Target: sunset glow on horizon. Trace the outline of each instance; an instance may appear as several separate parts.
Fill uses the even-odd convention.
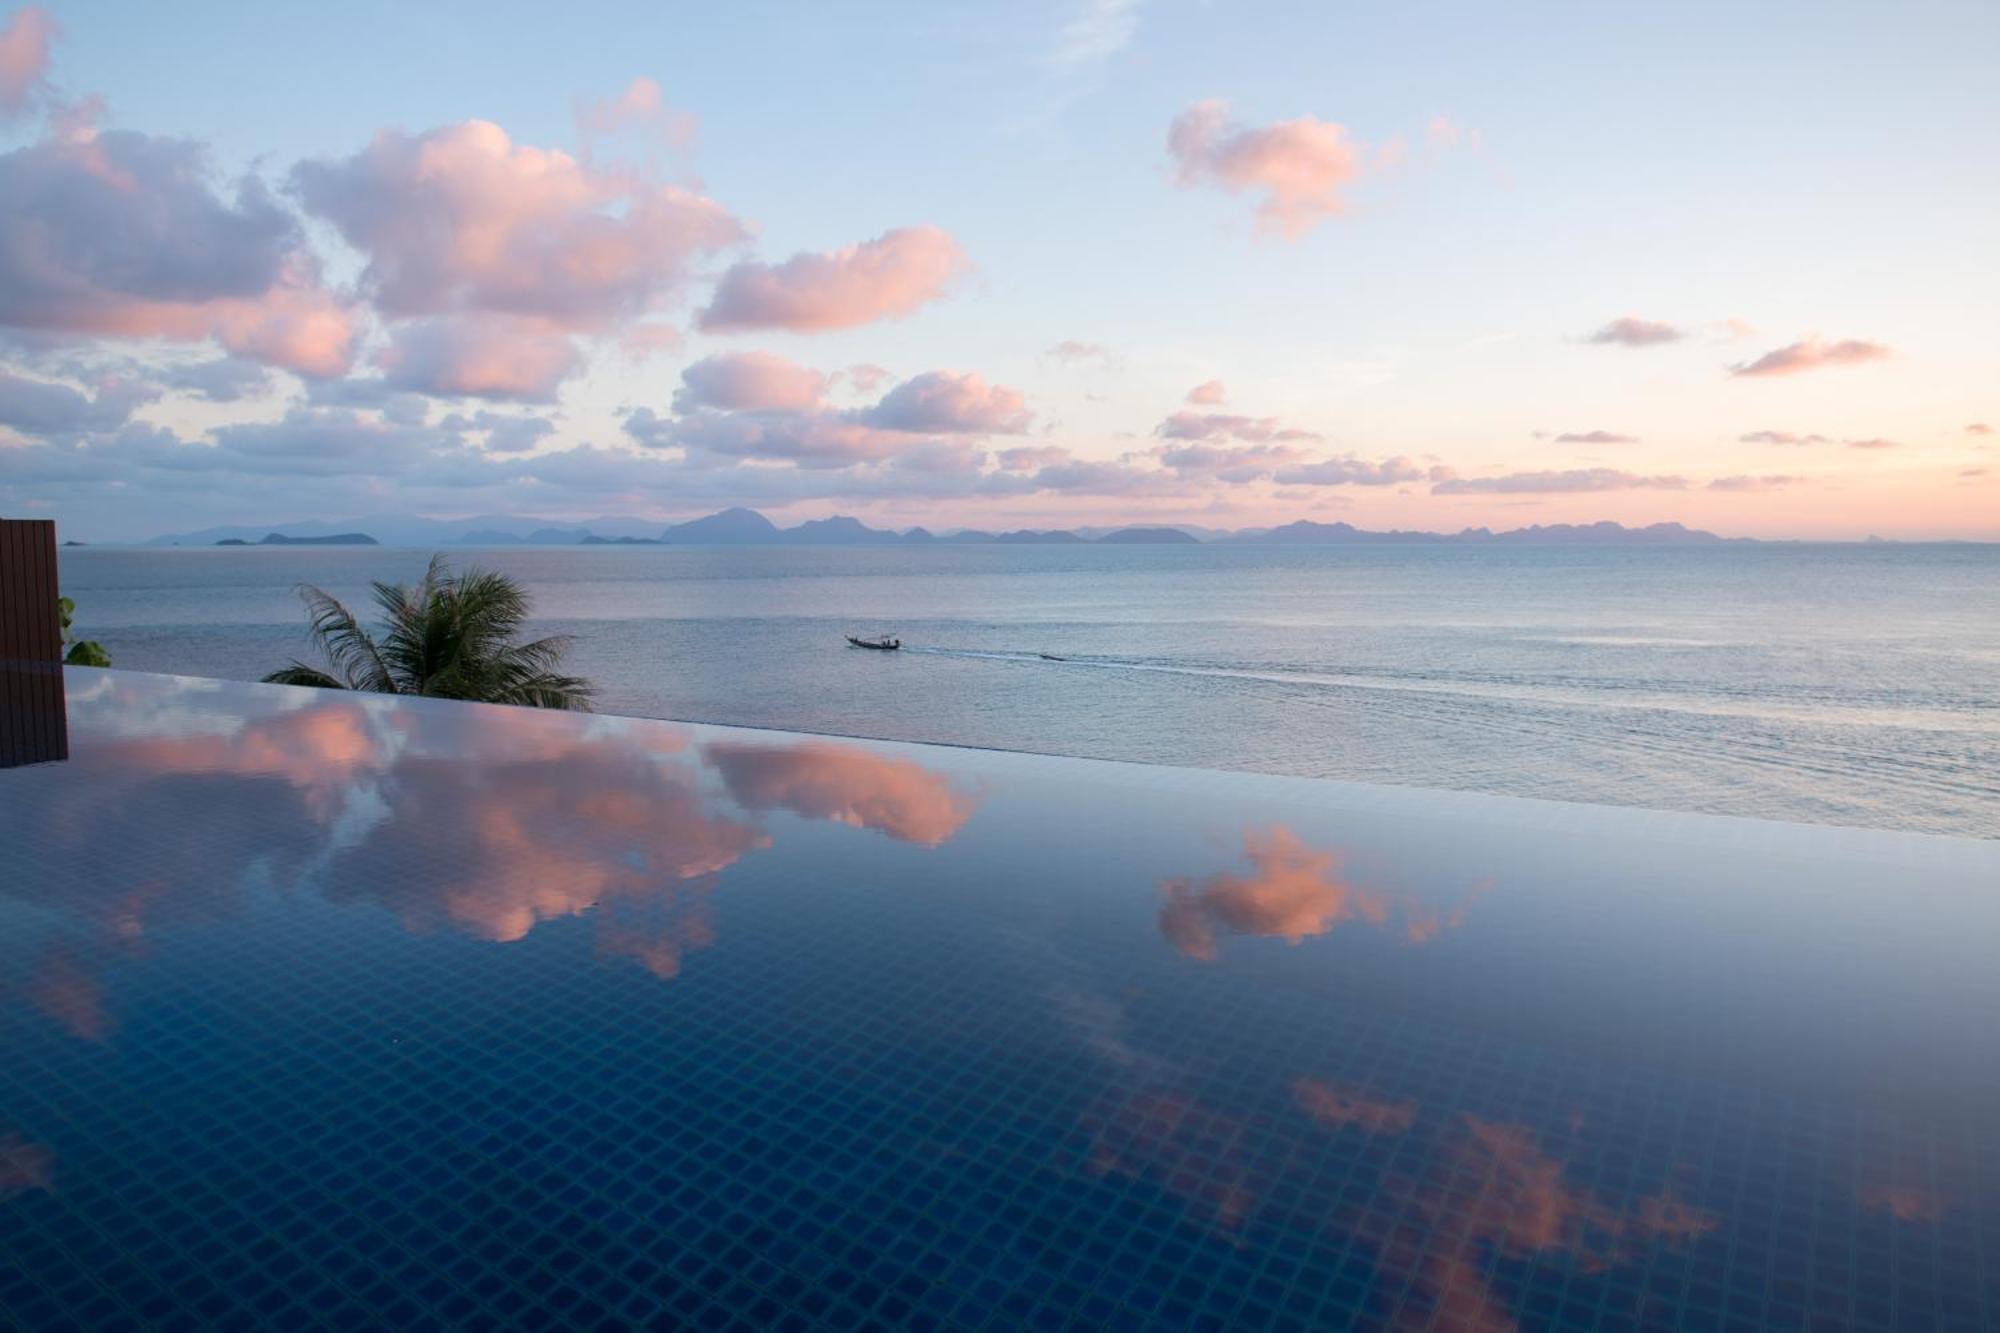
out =
[[[1305,519],[1383,530],[1676,521],[1731,536],[2000,540],[2000,284],[1990,242],[2000,204],[1989,139],[2000,105],[1986,66],[2000,23],[1991,6],[1683,8],[1669,14],[1431,6],[1358,14],[1115,0],[1058,0],[1020,8],[594,8],[554,25],[532,8],[128,11],[83,2],[0,10],[0,509],[99,542],[207,527],[396,514],[678,521],[742,504],[787,524],[846,513],[877,527],[1261,526]]]

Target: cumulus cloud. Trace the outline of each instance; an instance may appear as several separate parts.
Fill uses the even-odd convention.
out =
[[[1308,937],[1324,934],[1348,919],[1359,919],[1379,926],[1389,918],[1389,903],[1383,896],[1358,885],[1337,872],[1337,854],[1309,847],[1288,827],[1280,825],[1264,830],[1246,829],[1243,835],[1243,853],[1253,869],[1247,874],[1224,872],[1200,880],[1170,879],[1160,884],[1164,900],[1158,919],[1162,934],[1182,954],[1209,962],[1217,958],[1219,933],[1278,937],[1295,944]]]
[[[476,432],[482,434],[485,452],[493,454],[525,453],[555,432],[555,424],[546,417],[506,414],[483,409],[469,416],[455,415],[447,417],[440,424],[442,429],[459,432]]]
[[[916,451],[942,438],[1024,433],[1032,419],[1019,392],[970,372],[930,371],[898,384],[873,405],[839,411],[824,404],[828,378],[774,356],[754,353],[709,358],[688,368],[674,402],[676,415],[668,418],[643,407],[626,414],[625,430],[634,440],[649,448],[680,447],[696,453],[733,458],[789,461],[804,467],[837,468],[906,456],[906,466],[936,471],[941,457],[969,465],[971,454],[955,449]]]
[[[1731,367],[1730,374],[1735,377],[1766,377],[1785,376],[1827,367],[1862,364],[1886,359],[1892,355],[1890,349],[1881,344],[1863,340],[1851,339],[1828,342],[1814,336],[1768,352],[1752,361]]]
[[[961,246],[940,227],[925,225],[892,230],[875,239],[828,253],[801,253],[775,266],[748,260],[729,267],[697,321],[709,333],[780,329],[801,333],[824,332],[904,317],[945,295],[952,283],[969,265]]]
[[[1072,340],[1064,340],[1048,348],[1045,354],[1048,358],[1068,366],[1082,366],[1094,364],[1107,367],[1115,363],[1115,354],[1106,345]]]
[[[843,373],[845,380],[861,393],[871,393],[883,383],[892,378],[891,372],[884,367],[870,363],[858,363],[847,368]]]
[[[719,772],[732,797],[745,808],[758,811],[784,809],[805,818],[820,819],[877,831],[895,839],[935,848],[954,836],[977,808],[977,797],[953,787],[947,775],[909,760],[881,754],[856,746],[818,740],[777,746],[721,741],[703,746],[702,757]]]
[[[1486,478],[1450,478],[1434,482],[1431,493],[1438,495],[1469,494],[1527,494],[1596,492],[1635,489],[1685,489],[1689,483],[1684,477],[1669,475],[1648,476],[1607,468],[1524,472]]]
[[[1807,479],[1801,476],[1768,474],[1764,475],[1739,475],[1713,478],[1707,485],[1708,490],[1726,492],[1755,492],[1781,489],[1804,483]]]
[[[1217,379],[1212,379],[1196,386],[1187,393],[1185,400],[1188,404],[1199,406],[1219,406],[1226,402],[1226,387],[1224,381]]]
[[[1605,444],[1614,445],[1635,443],[1639,442],[1639,437],[1600,429],[1594,429],[1584,432],[1562,433],[1555,436],[1555,442],[1601,445]]]
[[[1156,427],[1155,434],[1164,439],[1188,440],[1235,439],[1256,443],[1317,440],[1322,437],[1313,432],[1284,426],[1275,417],[1256,418],[1240,415],[1178,411],[1173,413]]]
[[[1282,469],[1275,473],[1275,480],[1282,485],[1328,486],[1351,485],[1375,486],[1442,478],[1438,469],[1420,467],[1407,458],[1398,456],[1373,463],[1351,457],[1330,459]]]
[[[1354,1128],[1370,1134],[1397,1135],[1407,1132],[1416,1121],[1417,1103],[1408,1100],[1393,1101],[1368,1095],[1360,1090],[1323,1080],[1297,1079],[1292,1086],[1299,1108],[1324,1127],[1338,1129]]]
[[[1739,442],[1757,444],[1794,445],[1811,445],[1831,442],[1829,437],[1817,434],[1798,434],[1790,432],[1773,430],[1758,430],[1739,436]]]
[[[538,402],[552,402],[562,381],[576,370],[581,359],[572,339],[541,321],[494,315],[463,315],[410,321],[401,324],[377,359],[390,387],[427,394]]]
[[[1174,119],[1168,133],[1168,149],[1175,162],[1178,182],[1185,189],[1209,183],[1232,193],[1259,192],[1263,196],[1256,213],[1261,228],[1295,240],[1326,219],[1344,212],[1342,192],[1362,174],[1363,151],[1343,126],[1308,116],[1263,127],[1245,127],[1230,121],[1226,102],[1210,99],[1191,106]]]
[[[668,419],[642,407],[628,414],[623,424],[628,435],[643,446],[654,448],[680,447],[693,453],[746,460],[790,461],[803,467],[836,468],[883,460],[916,443],[908,436],[863,427],[832,413],[774,413],[720,412],[707,409]]]
[[[171,467],[222,468],[243,472],[314,476],[341,475],[395,476],[436,451],[447,442],[441,431],[372,418],[346,409],[294,407],[278,421],[226,425],[211,432],[212,446],[184,446],[170,453],[164,449],[154,465]]]
[[[998,451],[995,457],[998,467],[1007,472],[1033,472],[1043,468],[1067,464],[1073,456],[1068,448],[1057,446],[1019,446]]]
[[[770,353],[755,351],[712,355],[683,369],[682,386],[673,397],[675,412],[686,413],[705,407],[728,411],[770,411],[807,412],[821,406],[828,388],[828,376]]]
[[[989,385],[975,372],[930,371],[919,375],[893,388],[882,400],[859,417],[867,424],[885,429],[916,433],[959,434],[1022,434],[1033,420],[1019,391],[999,385]]]
[[[231,402],[262,396],[271,388],[271,376],[264,366],[228,357],[174,367],[162,374],[162,383],[170,390],[187,393],[210,402]]]
[[[255,177],[243,179],[230,199],[215,192],[205,150],[193,142],[83,126],[72,128],[0,156],[0,324],[49,334],[89,334],[194,341],[216,338],[233,354],[325,377],[346,372],[356,329],[352,311],[321,285],[317,261],[304,247],[296,221]]]
[[[691,142],[696,132],[697,120],[693,114],[666,106],[659,83],[647,77],[636,77],[616,96],[578,104],[576,118],[580,138],[588,145],[596,136],[632,132],[670,147],[682,147]]]
[[[575,738],[514,719],[493,719],[489,725],[517,731],[483,763],[423,754],[401,758],[392,775],[402,792],[390,816],[336,855],[330,896],[377,902],[418,933],[447,928],[496,943],[517,940],[550,919],[643,907],[718,874],[769,840],[747,825],[714,811],[683,767],[664,765],[642,745],[617,736]],[[645,961],[661,976],[673,971],[616,936],[608,952]],[[423,866],[421,875],[395,874],[391,866]]]
[[[1076,9],[1058,32],[1055,46],[1050,55],[1051,63],[1061,69],[1073,69],[1100,63],[1116,55],[1130,45],[1137,28],[1140,0],[1079,0]]]
[[[11,15],[0,29],[0,119],[16,116],[27,110],[34,95],[43,86],[49,61],[49,47],[59,28],[47,11],[37,6],[28,6]]]
[[[308,211],[329,221],[367,260],[362,284],[383,313],[394,318],[472,313],[509,314],[569,330],[597,331],[648,312],[683,282],[694,260],[744,240],[744,226],[714,201],[678,187],[652,184],[630,173],[597,169],[563,152],[515,143],[499,125],[475,120],[414,135],[387,129],[352,157],[304,161],[292,170],[292,184]]]
[[[1681,329],[1669,323],[1648,320],[1632,316],[1623,316],[1609,322],[1588,336],[1585,340],[1590,343],[1631,347],[1653,346],[1681,340],[1685,335]]]
[[[70,438],[84,433],[112,431],[123,425],[136,407],[159,395],[157,390],[131,381],[113,380],[100,384],[93,395],[67,384],[30,379],[0,369],[0,427],[24,436],[48,439]]]
[[[1184,474],[1193,473],[1210,475],[1227,482],[1244,482],[1269,476],[1278,468],[1306,462],[1309,457],[1301,448],[1287,444],[1232,445],[1198,442],[1181,445],[1160,447],[1152,452],[1162,465]]]

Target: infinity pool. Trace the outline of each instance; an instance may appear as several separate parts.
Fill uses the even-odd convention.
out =
[[[113,672],[70,672],[68,760],[0,771],[0,1326],[58,1328],[1437,1328],[1985,1329],[2000,1324],[2000,843],[324,693]]]

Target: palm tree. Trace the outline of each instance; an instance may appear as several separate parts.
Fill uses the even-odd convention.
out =
[[[436,697],[547,708],[589,710],[594,689],[587,681],[555,672],[571,639],[561,635],[520,643],[514,640],[528,613],[528,597],[519,584],[505,575],[473,568],[454,575],[440,554],[414,588],[375,581],[372,593],[387,622],[379,641],[368,633],[342,603],[315,585],[300,585],[299,592],[309,617],[311,637],[333,670],[325,671],[298,661],[263,678],[270,683]]]

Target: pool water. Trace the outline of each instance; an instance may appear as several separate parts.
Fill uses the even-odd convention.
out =
[[[1688,1328],[1984,1329],[2000,1324],[1999,842],[1801,825],[73,670],[67,760],[0,771],[0,1326],[27,1328]]]

